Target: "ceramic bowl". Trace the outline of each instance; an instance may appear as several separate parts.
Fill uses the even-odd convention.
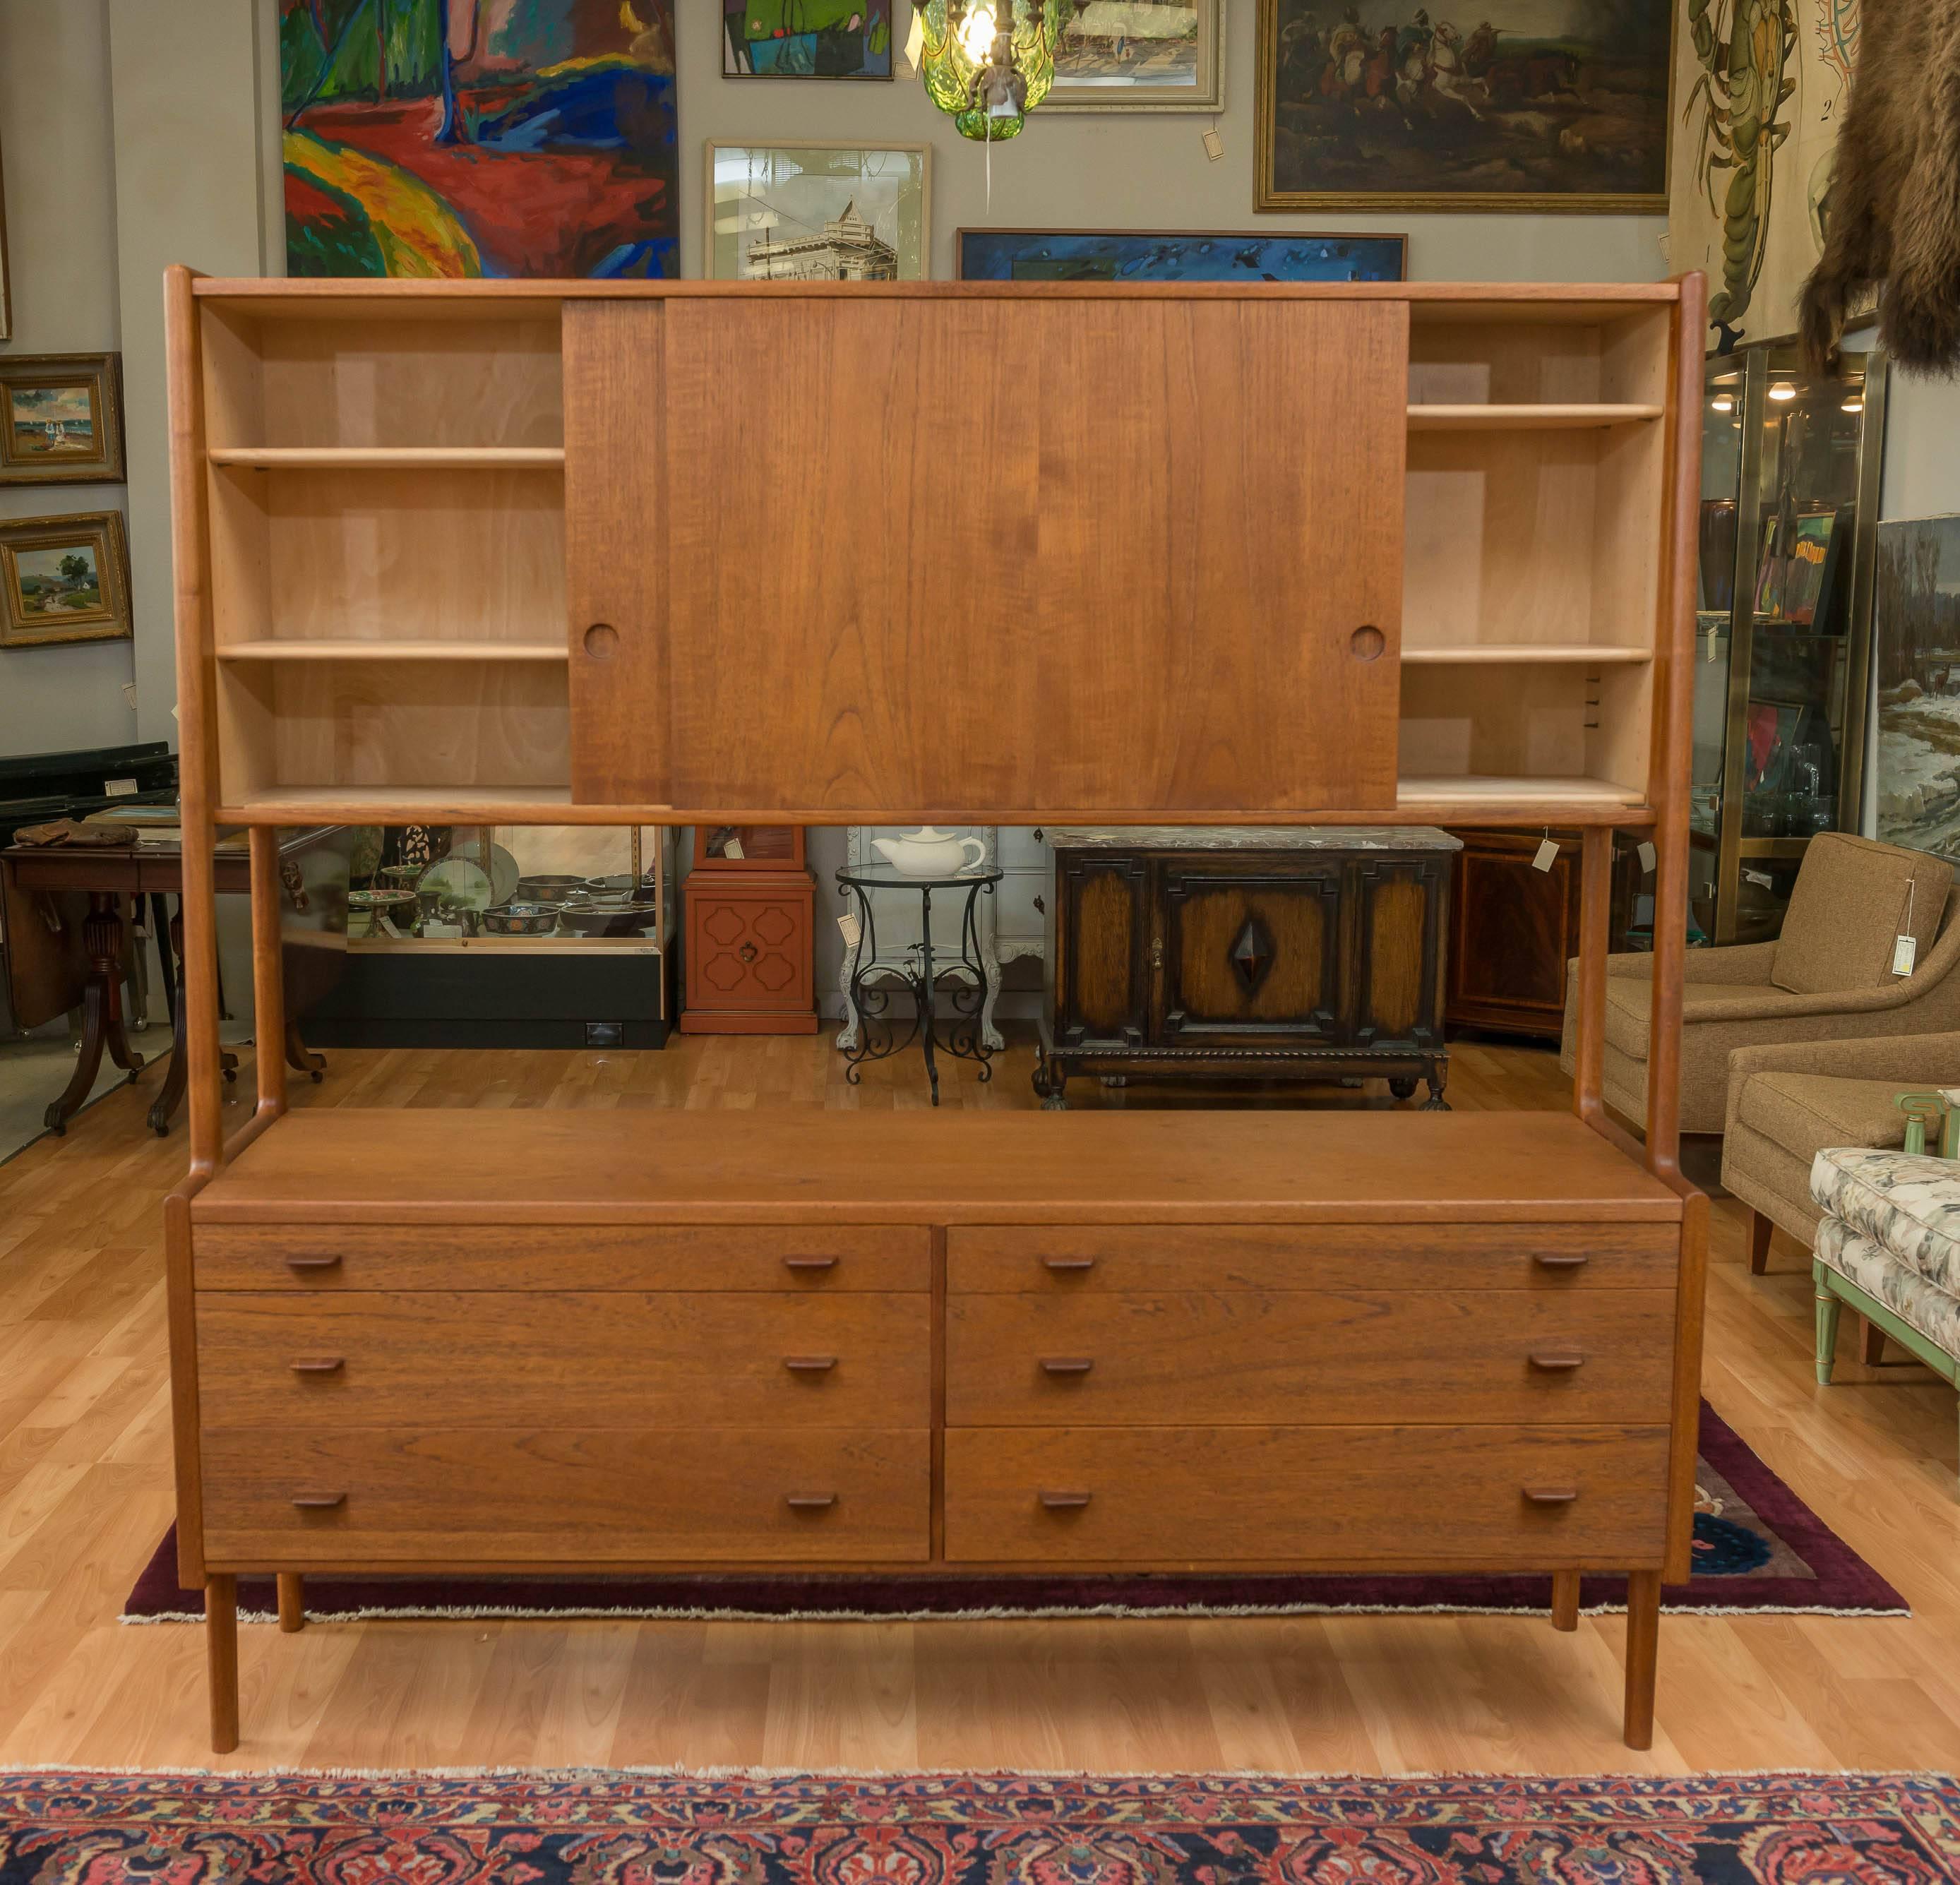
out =
[[[566,875],[544,875],[523,877],[519,882],[512,902],[558,904],[587,888],[587,880],[581,876]]]
[[[552,934],[556,929],[561,912],[557,903],[515,902],[484,910],[477,919],[482,933],[495,936],[538,936]]]

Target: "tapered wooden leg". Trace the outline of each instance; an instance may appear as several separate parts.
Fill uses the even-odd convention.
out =
[[[1653,1746],[1661,1581],[1659,1571],[1639,1571],[1628,1574],[1628,1629],[1623,1739],[1628,1747],[1643,1750]]]
[[[1552,1620],[1554,1629],[1563,1632],[1574,1632],[1578,1628],[1580,1595],[1580,1575],[1577,1571],[1561,1571],[1553,1573]]]
[[[229,1574],[210,1574],[204,1592],[212,1751],[221,1753],[234,1751],[239,1741],[239,1702],[237,1677],[236,1579]]]
[[[1752,1274],[1761,1275],[1766,1272],[1774,1225],[1771,1218],[1752,1208],[1748,1211],[1748,1239],[1750,1269]]]
[[[298,1632],[305,1626],[304,1578],[300,1573],[278,1573],[277,1578],[278,1620],[281,1631],[288,1633]]]
[[[1882,1363],[1885,1339],[1883,1330],[1866,1318],[1861,1318],[1862,1330],[1861,1359],[1865,1365],[1876,1367]]]
[[[1819,1384],[1830,1384],[1834,1365],[1834,1350],[1841,1311],[1841,1302],[1830,1291],[1823,1279],[1822,1265],[1815,1266],[1815,1372]]]

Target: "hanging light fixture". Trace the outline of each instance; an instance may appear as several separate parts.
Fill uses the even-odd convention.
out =
[[[1053,82],[1055,54],[1064,26],[1076,9],[1074,0],[915,0],[914,15],[920,44],[917,62],[929,96],[966,138],[991,143],[1018,135],[1028,113],[1046,96]]]

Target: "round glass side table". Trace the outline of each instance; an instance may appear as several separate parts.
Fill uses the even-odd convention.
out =
[[[841,897],[856,901],[858,935],[851,950],[848,993],[860,1022],[855,1044],[846,1049],[848,1081],[858,1084],[864,1063],[884,1059],[919,1044],[930,1082],[932,1105],[939,1105],[938,1053],[978,1063],[982,1081],[991,1079],[991,1053],[983,1038],[981,1021],[988,990],[975,914],[981,894],[991,895],[1004,873],[993,866],[921,878],[881,863],[842,868],[835,873]],[[868,979],[878,957],[874,898],[895,893],[916,893],[921,899],[919,935],[896,987]],[[963,894],[956,952],[949,946],[936,953],[932,929],[934,893]],[[891,1012],[892,997],[909,993],[913,1012],[909,1030]],[[943,1033],[937,1016],[937,996],[943,993],[953,1012]],[[878,965],[880,973],[892,972],[888,963]]]

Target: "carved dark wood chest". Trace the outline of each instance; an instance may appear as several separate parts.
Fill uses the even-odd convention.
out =
[[[1049,1108],[1064,1108],[1068,1077],[1332,1080],[1386,1077],[1398,1098],[1427,1083],[1427,1108],[1443,1109],[1447,1058],[1443,1028],[1449,889],[1457,840],[1437,829],[1153,828],[1052,830],[1055,877],[1048,908],[1042,1056],[1034,1079]]]

